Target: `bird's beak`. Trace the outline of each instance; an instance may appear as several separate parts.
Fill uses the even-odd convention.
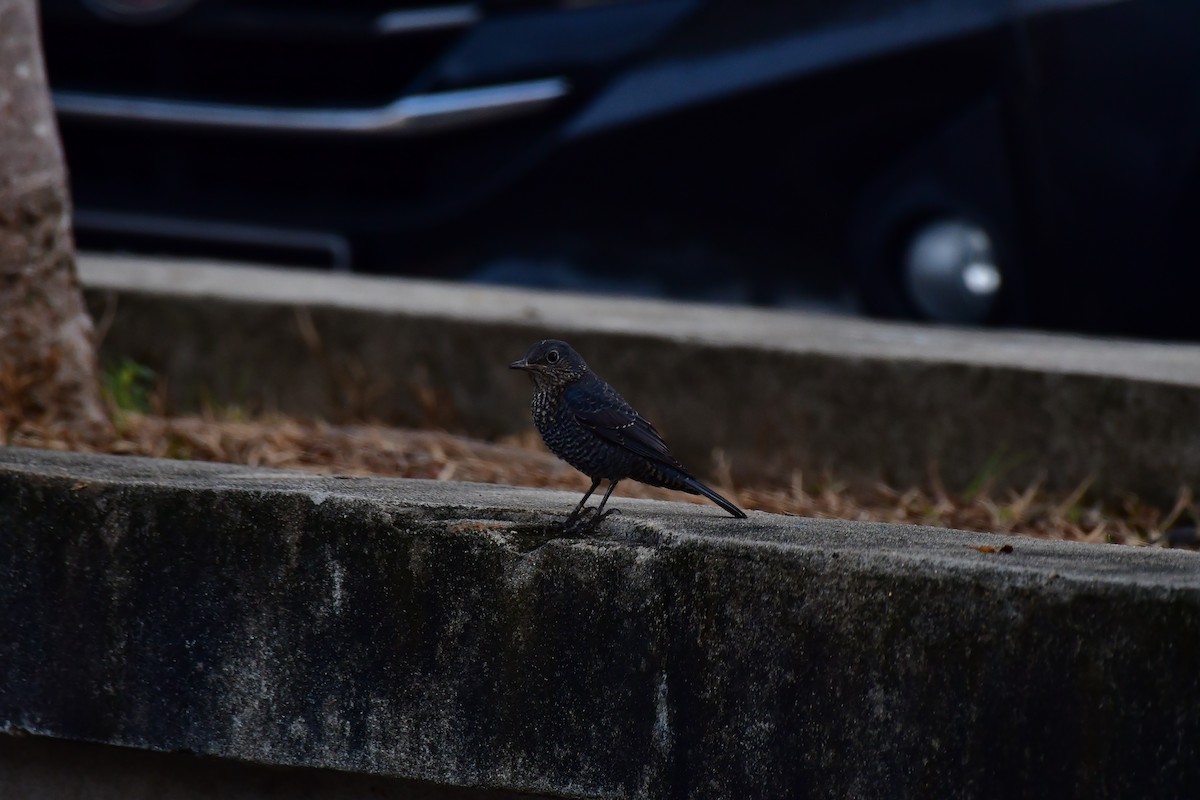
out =
[[[514,369],[528,371],[532,368],[526,359],[522,358],[510,364],[510,369]]]

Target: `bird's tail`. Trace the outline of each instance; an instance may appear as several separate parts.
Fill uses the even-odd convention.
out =
[[[705,496],[735,518],[746,518],[747,516],[745,512],[728,500],[710,488],[691,476],[687,476],[684,482],[689,489],[698,494]]]

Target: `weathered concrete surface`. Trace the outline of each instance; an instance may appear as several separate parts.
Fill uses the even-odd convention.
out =
[[[714,448],[725,452],[736,480],[790,482],[796,469],[813,478],[829,469],[841,480],[869,484],[882,479],[901,486],[924,483],[933,464],[950,488],[963,488],[983,476],[1021,489],[1040,476],[1052,487],[1072,489],[1091,476],[1095,492],[1113,497],[1129,492],[1169,505],[1181,485],[1200,484],[1200,346],[1138,343],[1022,333],[942,329],[802,314],[471,287],[184,262],[174,263],[89,256],[80,262],[94,315],[111,322],[102,352],[110,358],[126,354],[164,374],[175,409],[216,402],[337,419],[352,416],[408,424],[430,424],[487,438],[530,428],[527,382],[506,368],[535,339],[553,336],[571,339],[591,365],[659,426],[679,457],[702,474],[713,470]]]
[[[284,765],[322,767],[445,783],[583,797],[1180,797],[1200,794],[1200,554],[752,514],[740,522],[703,507],[621,499],[623,512],[586,540],[549,537],[539,529],[544,509],[565,514],[574,496],[469,484],[321,477],[226,466],[9,450],[0,451],[0,726],[51,736]],[[1014,552],[980,553],[982,544]]]

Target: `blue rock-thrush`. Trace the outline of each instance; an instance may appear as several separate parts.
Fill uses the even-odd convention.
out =
[[[705,496],[735,517],[745,518],[746,514],[738,507],[699,481],[673,457],[664,441],[653,425],[628,404],[615,389],[592,372],[582,358],[567,343],[557,340],[543,340],[531,346],[524,358],[512,363],[510,368],[527,371],[535,385],[531,405],[533,420],[547,446],[560,458],[592,479],[591,486],[563,526],[569,528],[584,514],[584,505],[603,479],[609,481],[608,489],[595,512],[594,522],[604,517],[603,509],[618,482],[628,478],[648,484]]]

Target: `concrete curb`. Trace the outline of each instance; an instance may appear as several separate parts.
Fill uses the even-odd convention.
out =
[[[756,514],[741,522],[697,506],[621,499],[623,511],[591,538],[561,539],[540,530],[546,511],[565,513],[575,498],[566,494],[468,484],[322,477],[227,466],[6,449],[0,457],[0,658],[0,728],[164,751],[180,750],[271,765],[305,766],[567,797],[1129,796],[1194,796],[1200,789],[1200,765],[1192,751],[1200,733],[1200,554],[1072,543]]]
[[[1200,483],[1200,346],[1135,343],[1064,336],[926,328],[806,314],[589,297],[194,263],[171,263],[90,256],[79,261],[93,315],[110,323],[101,354],[108,360],[127,355],[166,376],[172,408],[187,410],[210,402],[327,418],[369,418],[406,425],[430,425],[489,439],[529,428],[527,384],[505,367],[533,341],[550,336],[570,339],[596,369],[661,428],[677,455],[701,474],[711,474],[718,451],[728,461],[736,481],[789,484],[795,471],[813,479],[827,471],[854,484],[924,485],[933,467],[952,490],[984,480],[1021,489],[1041,478],[1050,488],[1071,489],[1091,478],[1094,492],[1113,499],[1131,491],[1153,502],[1171,504],[1181,486]]]

